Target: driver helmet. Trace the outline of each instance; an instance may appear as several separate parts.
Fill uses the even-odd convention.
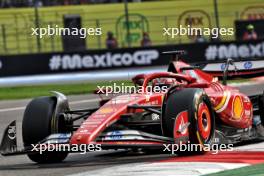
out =
[[[156,78],[158,79],[154,79],[153,82],[153,87],[158,86],[161,88],[164,86],[167,88],[170,88],[173,84],[174,86],[175,80],[174,78]]]

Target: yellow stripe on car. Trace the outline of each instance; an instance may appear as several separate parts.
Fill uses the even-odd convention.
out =
[[[223,96],[219,104],[214,108],[216,111],[222,108],[224,105],[227,99],[227,92],[225,91]]]

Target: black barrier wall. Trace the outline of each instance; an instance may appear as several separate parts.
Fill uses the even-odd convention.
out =
[[[0,56],[0,77],[15,76],[27,75],[48,74],[60,73],[77,72],[96,70],[100,70],[122,68],[144,67],[149,66],[154,66],[167,65],[170,60],[169,56],[165,56],[161,54],[163,51],[180,50],[186,50],[187,54],[182,58],[187,62],[191,63],[206,62],[213,62],[222,61],[227,58],[233,58],[234,60],[249,59],[264,59],[264,41],[255,40],[257,41],[226,42],[210,43],[200,43],[176,45],[159,46],[147,48],[133,48],[110,50],[94,50],[83,52],[45,53],[40,54]]]

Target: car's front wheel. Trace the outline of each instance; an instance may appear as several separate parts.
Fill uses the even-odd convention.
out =
[[[56,97],[40,97],[33,99],[27,106],[24,115],[22,125],[22,133],[24,145],[25,147],[30,146],[39,142],[44,139],[55,131],[59,131],[61,129],[55,129],[62,125],[54,125],[54,121],[57,119],[57,114],[55,114],[55,110],[57,101]],[[67,157],[68,153],[66,152],[45,152],[41,154],[39,153],[32,153],[27,156],[33,161],[39,163],[54,163],[63,161]]]

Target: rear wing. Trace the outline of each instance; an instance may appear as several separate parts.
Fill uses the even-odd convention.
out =
[[[233,65],[230,65],[228,69],[229,73],[228,74],[229,78],[230,76],[235,77],[254,77],[259,76],[264,74],[264,59],[262,60],[247,60],[233,61]],[[205,72],[211,74],[212,76],[216,76],[221,78],[223,77],[223,73],[225,69],[226,65],[226,61],[221,61],[223,62],[204,63],[199,63],[195,65],[197,65]]]
[[[190,69],[194,69],[201,70],[204,76],[204,74],[209,74],[205,77],[209,77],[208,75],[210,75],[212,77],[218,77],[221,79],[227,79],[223,77],[233,77],[231,78],[240,77],[254,77],[259,76],[264,74],[264,58],[260,60],[254,59],[247,60],[243,59],[239,60],[234,60],[230,58],[224,60],[214,61],[210,61],[199,63],[193,63],[190,65],[186,64],[181,64],[181,61],[185,59],[179,58],[187,54],[186,51],[182,50],[176,50],[174,51],[168,51],[161,53],[164,55],[168,55],[172,56],[168,67],[168,71],[176,73],[181,71],[179,69],[182,67],[187,67]]]

